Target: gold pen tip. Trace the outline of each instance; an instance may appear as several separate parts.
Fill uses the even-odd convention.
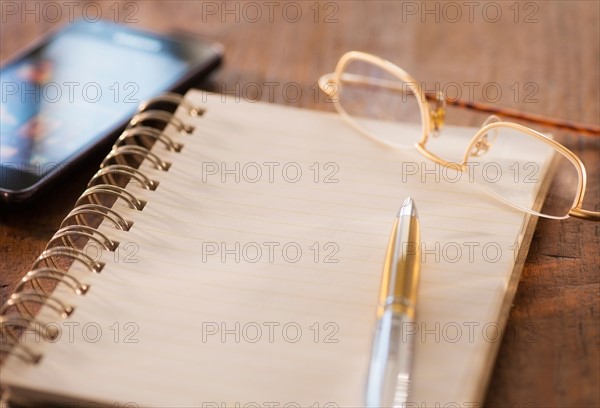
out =
[[[416,207],[416,206],[412,198],[409,195],[403,202],[399,210],[398,211],[397,217],[407,216],[411,216],[418,217],[418,213]]]

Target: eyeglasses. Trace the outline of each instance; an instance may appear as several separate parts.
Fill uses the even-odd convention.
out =
[[[600,212],[589,211],[582,208],[586,182],[586,173],[584,165],[574,153],[548,136],[520,124],[504,121],[496,116],[489,117],[475,135],[467,128],[455,128],[442,138],[442,131],[446,114],[446,101],[442,93],[425,93],[414,79],[401,68],[388,61],[367,53],[352,51],[341,56],[334,73],[323,75],[319,80],[319,86],[343,118],[353,127],[364,135],[389,147],[402,148],[414,146],[424,156],[445,170],[452,169],[458,172],[469,174],[469,179],[481,186],[491,195],[508,205],[534,215],[555,219],[564,219],[570,216],[593,221],[600,221]],[[557,172],[564,181],[564,188],[548,190],[551,172]],[[546,206],[538,211],[540,204],[536,198],[545,195],[547,190]],[[458,159],[453,161],[442,158],[442,156],[455,155]]]

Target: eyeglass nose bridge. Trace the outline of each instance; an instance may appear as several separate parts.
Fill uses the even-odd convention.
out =
[[[491,147],[492,147],[498,136],[498,129],[491,129],[480,137],[475,143],[469,153],[469,156],[474,157],[479,157],[483,155],[488,152]],[[500,122],[500,118],[494,115],[492,115],[486,119],[482,126],[483,127],[491,123]],[[490,132],[493,132],[491,138],[490,137]]]
[[[439,91],[434,94],[427,95],[427,99],[435,99],[435,107],[429,111],[431,133],[435,137],[439,136],[441,130],[444,124],[446,113],[445,109],[446,105],[446,101],[443,92]]]
[[[495,136],[493,140],[488,139],[488,132],[481,137],[479,139],[475,144],[471,150],[469,154],[472,157],[478,157],[482,156],[489,151],[495,140]]]

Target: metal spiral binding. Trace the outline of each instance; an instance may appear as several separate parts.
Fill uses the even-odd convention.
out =
[[[88,215],[97,216],[103,219],[103,218],[111,222],[116,228],[124,231],[128,231],[132,224],[124,219],[121,215],[111,208],[106,207],[98,204],[84,204],[77,207],[68,214],[63,221],[60,226],[61,229],[65,226],[74,225],[69,223],[73,221],[77,225],[82,225],[90,227],[87,219],[83,216]]]
[[[154,141],[162,143],[168,150],[176,152],[181,151],[183,145],[175,142],[167,135],[155,128],[144,126],[138,126],[140,127],[129,128],[123,132],[115,144],[115,146],[127,145],[131,139],[137,138],[141,136],[149,138]]]
[[[54,242],[61,241],[63,245],[67,245],[74,248],[75,244],[72,237],[83,237],[89,241],[97,242],[104,249],[112,252],[117,248],[118,242],[112,240],[106,235],[97,229],[82,225],[70,225],[59,229],[48,243],[46,249],[50,248]]]
[[[127,156],[138,156],[151,162],[155,168],[165,172],[170,168],[171,164],[162,160],[159,156],[152,152],[148,149],[140,146],[128,145],[116,147],[113,148],[103,161],[100,166],[102,168],[114,161],[122,165],[129,165],[125,158]]]
[[[39,279],[49,279],[65,283],[72,289],[74,293],[80,295],[86,293],[89,288],[88,284],[82,284],[79,280],[68,274],[64,271],[56,268],[40,268],[29,271],[20,281],[15,288],[15,292],[19,292],[26,284],[31,282],[32,285],[36,291],[42,292],[48,294],[46,290],[39,284]]]
[[[27,303],[35,303],[49,307],[57,312],[61,317],[65,318],[71,315],[74,310],[72,306],[66,304],[55,297],[46,293],[41,293],[37,291],[25,291],[21,292],[16,292],[12,294],[4,305],[0,309],[0,315],[5,315],[7,311],[14,307],[15,307],[20,315],[24,315],[32,319],[34,318],[34,312],[27,307]]]
[[[121,187],[109,184],[99,184],[86,189],[77,201],[75,207],[87,202],[94,204],[102,204],[98,196],[101,195],[109,195],[114,196],[118,199],[122,199],[132,208],[141,211],[146,203],[138,199],[131,193]]]
[[[145,190],[155,191],[159,184],[137,167],[146,160],[158,171],[168,171],[171,165],[150,149],[157,143],[172,152],[180,152],[183,146],[164,133],[163,129],[170,125],[183,134],[190,134],[195,129],[174,115],[175,110],[182,109],[191,117],[204,115],[204,110],[194,106],[177,94],[168,93],[143,102],[125,130],[115,143],[73,208],[62,221],[60,227],[48,242],[45,249],[35,261],[30,270],[17,284],[13,293],[0,309],[0,354],[13,356],[27,363],[36,364],[42,357],[23,342],[21,336],[24,330],[32,330],[48,341],[56,338],[56,328],[49,327],[36,319],[37,310],[32,305],[48,308],[63,318],[67,318],[75,311],[72,306],[59,299],[44,287],[43,282],[49,282],[67,286],[76,296],[84,296],[90,289],[90,285],[69,274],[70,265],[78,263],[91,273],[99,273],[105,265],[92,257],[83,249],[92,244],[101,250],[115,251],[120,244],[98,229],[98,223],[92,223],[91,219],[95,218],[119,230],[128,231],[133,224],[112,207],[112,202],[107,206],[102,198],[110,197],[114,201],[121,200],[135,211],[142,211],[147,203],[126,189],[127,183],[134,182]],[[68,260],[68,267],[61,266],[59,260]],[[124,179],[125,184],[119,183],[118,178]]]
[[[165,111],[159,110],[148,110],[135,114],[129,123],[129,128],[135,127],[142,123],[153,120],[161,122],[166,125],[171,124],[178,130],[183,133],[187,133],[188,134],[193,132],[194,128],[193,126],[185,124],[185,123],[171,113]]]
[[[175,110],[178,106],[184,108],[190,116],[194,117],[203,115],[205,111],[204,109],[194,106],[190,103],[184,99],[182,95],[174,93],[166,93],[150,99],[140,104],[138,111],[141,112],[151,109],[153,109],[153,106],[166,104],[172,106]]]
[[[32,270],[34,270],[40,266],[40,264],[44,263],[55,268],[59,268],[55,262],[53,257],[65,257],[81,263],[92,272],[97,273],[103,269],[104,263],[96,261],[83,251],[76,248],[65,246],[58,246],[44,250],[32,265]]]
[[[158,187],[158,182],[152,180],[139,170],[133,167],[125,165],[105,165],[94,175],[88,184],[88,187],[91,187],[97,183],[105,184],[108,180],[108,183],[113,185],[117,183],[114,175],[118,174],[128,176],[133,180],[137,181],[143,189],[154,190]]]
[[[41,359],[41,355],[33,352],[30,348],[20,342],[18,335],[10,330],[11,326],[24,330],[33,327],[37,334],[41,334],[43,338],[51,340],[55,338],[55,335],[47,335],[46,331],[41,330],[40,326],[36,320],[19,314],[0,315],[0,334],[1,338],[0,345],[0,352],[4,352],[8,354],[12,354],[26,363],[36,364]]]

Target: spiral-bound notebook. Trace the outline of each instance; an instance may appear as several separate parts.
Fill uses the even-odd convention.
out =
[[[394,216],[402,200],[409,195],[417,202],[421,223],[423,263],[417,324],[406,329],[405,336],[416,336],[415,377],[411,398],[418,407],[481,402],[508,314],[532,230],[531,217],[495,201],[466,179],[440,177],[417,151],[389,149],[362,136],[334,114],[247,101],[190,90],[174,115],[150,110],[133,121],[146,126],[123,136],[48,246],[4,308],[2,320],[2,388],[16,402],[91,402],[108,406],[211,407],[362,407],[385,251]],[[443,135],[448,155],[459,151],[475,129],[446,128]],[[528,160],[538,163],[542,180],[552,158],[528,151]],[[50,295],[41,293],[46,281],[61,281]],[[540,206],[544,182],[531,193]],[[149,128],[163,120],[170,122],[163,132]],[[116,185],[124,176],[130,182],[123,188]],[[61,261],[74,260],[66,273]],[[35,303],[44,303],[37,314],[33,315]],[[149,151],[145,146],[149,140],[156,141]]]

